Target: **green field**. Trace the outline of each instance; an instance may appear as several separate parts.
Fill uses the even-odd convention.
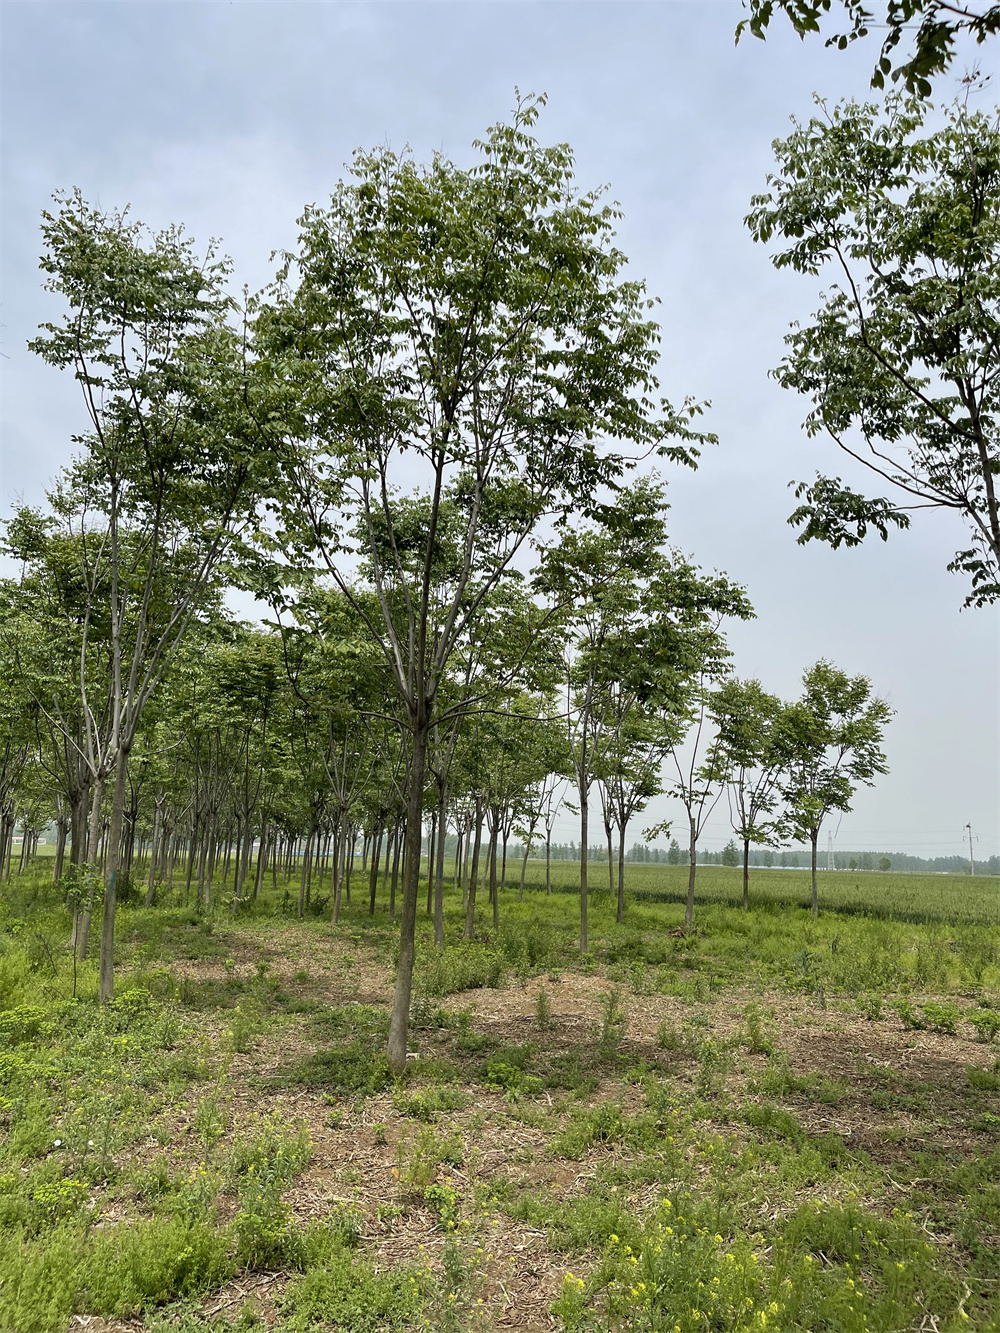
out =
[[[517,903],[517,870],[501,899],[498,931],[484,901],[476,941],[463,944],[461,901],[447,894],[446,949],[436,952],[429,921],[420,910],[412,1059],[402,1080],[391,1079],[383,1055],[396,938],[381,901],[373,919],[357,898],[334,929],[323,899],[299,922],[295,879],[234,916],[220,883],[211,915],[166,894],[154,909],[120,908],[117,999],[100,1008],[94,961],[75,964],[65,945],[70,919],[42,861],[0,888],[0,1328],[6,1333],[67,1333],[73,1315],[102,1318],[99,1330],[195,1333],[506,1329],[683,1333],[907,1333],[916,1329],[1000,1331],[1000,933],[997,879],[840,873],[821,876],[819,920],[810,918],[806,872],[754,872],[750,913],[739,908],[740,871],[699,866],[694,932],[682,932],[685,867],[629,865],[626,924],[616,925],[605,865],[591,865],[590,953],[580,957],[573,864],[553,863],[555,893],[540,892],[543,866],[532,862],[523,903]]]
[[[824,910],[912,921],[1000,924],[1000,877],[839,871],[819,873],[819,897]],[[688,866],[625,863],[625,891],[640,898],[652,897],[665,903],[683,903],[687,894]],[[751,893],[755,905],[808,906],[810,899],[809,871],[751,868]],[[742,869],[707,865],[697,867],[696,901],[742,906]],[[552,887],[575,892],[579,884],[579,870],[575,863],[552,861]],[[602,889],[609,886],[607,863],[590,863],[588,874],[589,883]],[[544,865],[529,859],[525,883],[535,888],[544,888]],[[517,884],[520,866],[508,870],[508,879]]]

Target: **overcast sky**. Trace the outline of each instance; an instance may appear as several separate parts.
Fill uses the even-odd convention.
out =
[[[768,42],[732,43],[739,3],[487,3],[477,4],[3,3],[3,417],[0,450],[0,506],[38,500],[84,422],[74,383],[30,357],[25,342],[55,309],[40,286],[38,220],[53,191],[78,186],[89,200],[110,208],[127,204],[150,225],[180,222],[200,241],[217,236],[235,262],[237,283],[266,283],[272,250],[293,245],[302,205],[327,196],[354,148],[383,142],[472,164],[471,141],[511,109],[515,88],[549,94],[538,137],[573,145],[582,187],[606,183],[624,210],[620,243],[663,306],[662,382],[667,396],[711,399],[708,424],[721,438],[694,476],[669,474],[673,540],[705,566],[724,570],[746,584],[759,619],[732,632],[736,671],[790,697],[804,668],[821,656],[869,677],[897,711],[887,737],[891,774],[859,796],[837,832],[838,847],[909,850],[928,857],[962,851],[963,826],[971,820],[983,858],[1000,850],[1000,613],[960,610],[965,588],[944,566],[964,540],[960,523],[946,515],[919,515],[911,532],[852,552],[798,546],[785,520],[793,504],[786,484],[820,470],[850,474],[831,444],[807,440],[800,427],[806,404],[768,380],[790,321],[810,315],[815,294],[801,278],[774,270],[741,222],[772,161],[770,142],[811,109],[811,97],[865,96],[875,50],[868,41],[843,54],[793,38],[779,19]],[[705,840],[716,849],[730,836],[721,811]],[[637,829],[672,812],[664,801],[637,820]],[[997,70],[997,42],[978,54],[985,68]],[[979,105],[996,100],[996,74]],[[938,88],[950,100],[954,78]]]

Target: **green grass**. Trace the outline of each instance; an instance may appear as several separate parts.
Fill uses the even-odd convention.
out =
[[[509,1263],[489,1238],[497,1213],[546,1237],[546,1261],[567,1275],[552,1307],[563,1330],[774,1330],[778,1333],[902,1333],[913,1328],[1000,1330],[1000,1064],[1000,881],[983,878],[836,873],[821,878],[819,920],[808,914],[808,873],[754,871],[750,913],[739,907],[740,871],[699,866],[694,932],[682,933],[685,867],[628,866],[626,924],[593,867],[588,955],[581,957],[574,865],[555,862],[553,896],[538,891],[542,867],[529,863],[529,893],[502,895],[498,932],[484,902],[475,941],[463,942],[463,909],[446,884],[446,947],[439,953],[421,909],[413,1015],[418,1058],[394,1081],[383,1058],[388,1010],[369,989],[392,976],[397,937],[381,901],[373,918],[356,896],[336,929],[321,915],[296,921],[297,886],[280,885],[234,915],[219,884],[211,914],[164,893],[155,909],[119,911],[116,1001],[99,1007],[95,960],[72,965],[66,910],[42,862],[0,889],[0,1331],[62,1333],[73,1314],[136,1319],[160,1333],[226,1333],[243,1325],[200,1314],[202,1299],[236,1274],[281,1272],[275,1333],[312,1333],[317,1329],[491,1329],[486,1262]],[[290,1203],[315,1149],[303,1125],[279,1109],[303,1096],[317,1101],[345,1161],[355,1134],[384,1145],[397,1174],[374,1219],[345,1202],[320,1224],[297,1224]],[[804,1068],[786,1025],[789,1006],[805,1030],[815,1021],[917,1054],[933,1042],[932,1058]],[[441,1238],[440,1265],[379,1266],[372,1249],[384,1230],[415,1213]],[[560,976],[593,988],[591,1017],[570,1029],[560,1017]],[[516,1144],[487,1178],[477,1172],[479,1147],[516,1128]],[[520,1026],[489,1023],[493,994],[504,985],[525,1010]],[[633,998],[668,1017],[641,1043],[629,1026]],[[264,1041],[279,1049],[278,1069],[259,1075],[255,1053]],[[839,1127],[866,1126],[864,1143]]]
[[[820,870],[818,878],[819,903],[824,911],[918,922],[938,921],[955,924],[1000,924],[1000,877]],[[625,863],[625,893],[667,904],[682,904],[686,899],[689,867],[636,863]],[[811,880],[808,870],[750,868],[750,897],[754,906],[810,906]],[[742,906],[742,868],[698,865],[696,879],[696,902]],[[552,861],[553,892],[577,892],[580,869],[575,862]],[[526,883],[527,890],[544,892],[544,865],[529,859]],[[598,892],[607,894],[607,864],[592,863],[589,868],[590,887],[598,886]]]

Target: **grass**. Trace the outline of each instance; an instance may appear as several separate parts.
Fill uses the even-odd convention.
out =
[[[626,925],[616,925],[611,894],[592,891],[590,953],[581,959],[572,865],[556,863],[552,897],[538,891],[540,867],[530,865],[524,904],[508,889],[496,933],[484,908],[476,940],[461,941],[464,913],[447,895],[445,950],[434,950],[430,922],[420,913],[413,1035],[416,1057],[395,1081],[383,1058],[396,938],[384,910],[348,905],[336,932],[322,916],[296,921],[284,884],[235,916],[223,898],[209,917],[168,896],[154,910],[120,909],[116,1001],[99,1007],[94,961],[74,966],[65,948],[69,919],[41,864],[4,887],[0,912],[0,1328],[6,1333],[63,1333],[73,1314],[130,1320],[156,1333],[221,1333],[266,1326],[280,1333],[510,1327],[683,1332],[898,1333],[915,1328],[1000,1330],[1000,882],[960,877],[834,873],[821,879],[821,917],[811,920],[805,872],[754,872],[752,912],[739,909],[739,871],[701,867],[694,933],[681,932],[684,867],[628,866]]]

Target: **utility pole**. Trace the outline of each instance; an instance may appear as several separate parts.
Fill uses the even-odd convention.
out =
[[[969,844],[970,868],[970,875],[974,877],[975,871],[973,848],[973,835],[971,822],[964,827],[968,830]]]
[[[833,871],[835,868],[834,843],[834,837],[832,829],[828,831],[827,866],[828,871]]]

